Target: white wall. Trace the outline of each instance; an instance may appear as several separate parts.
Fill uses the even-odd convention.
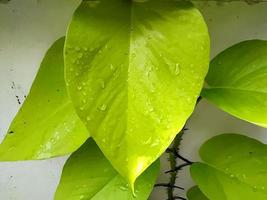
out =
[[[58,38],[64,35],[68,22],[74,10],[80,2],[77,0],[13,0],[7,4],[0,4],[0,140],[2,140],[10,122],[18,110],[20,105],[18,104],[15,96],[18,95],[22,101],[24,96],[28,92],[33,79],[43,56],[48,47]],[[212,46],[212,56],[231,45],[243,40],[256,38],[267,39],[267,3],[258,4],[250,6],[244,3],[229,3],[222,5],[218,5],[215,3],[202,3],[198,5],[206,19],[210,30]],[[8,163],[0,163],[0,200],[52,200],[54,191],[59,180],[62,167],[66,157],[43,161]],[[205,101],[203,101],[198,106],[188,123],[189,130],[184,137],[182,148],[182,155],[194,161],[199,159],[197,152],[200,145],[209,138],[217,134],[229,132],[242,133],[262,140],[267,143],[267,130],[253,125],[237,119],[219,110]],[[179,175],[177,181],[177,185],[187,188],[193,184],[191,180],[187,167]],[[167,199],[164,189],[157,188],[151,196],[151,200],[162,200]],[[163,171],[168,169],[168,164],[165,157],[162,158],[162,174],[158,181],[163,182],[168,181],[168,177],[164,175]],[[177,194],[184,196],[184,192],[177,190]],[[15,84],[15,89],[11,88],[13,81]]]

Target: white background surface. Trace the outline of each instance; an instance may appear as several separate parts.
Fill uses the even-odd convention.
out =
[[[74,10],[79,5],[79,0],[13,0],[8,4],[0,4],[0,140],[2,140],[12,119],[18,110],[20,106],[17,102],[16,94],[22,102],[24,97],[28,92],[38,67],[45,52],[54,41],[65,34],[66,27]],[[199,7],[205,17],[209,27],[211,38],[212,57],[222,50],[239,41],[250,39],[267,39],[267,3],[263,3],[250,6],[244,3],[227,3],[222,5],[218,5],[214,3],[202,3]],[[66,157],[43,161],[39,161],[8,163],[0,163],[0,200],[52,200]],[[237,119],[219,110],[205,101],[203,101],[198,106],[189,121],[188,126],[189,130],[184,137],[181,154],[193,161],[197,161],[199,159],[197,151],[200,145],[209,138],[217,134],[229,132],[242,133],[261,140],[267,144],[267,130],[253,125]],[[193,185],[186,167],[179,175],[177,181],[177,185],[187,188]],[[151,197],[152,200],[163,200],[167,199],[164,188],[156,188]],[[168,169],[168,164],[164,156],[162,159],[162,173],[158,182],[164,182],[168,181],[168,177],[163,172]],[[184,197],[184,192],[177,190],[177,194]],[[13,81],[15,84],[15,89],[11,89]]]

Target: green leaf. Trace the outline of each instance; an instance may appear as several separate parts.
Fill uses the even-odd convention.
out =
[[[183,126],[193,110],[207,72],[209,56],[209,38],[207,28],[201,14],[189,2],[179,2],[171,0],[154,0],[143,2],[119,0],[102,0],[95,2],[83,2],[77,10],[74,15],[67,34],[65,50],[66,78],[69,92],[78,114],[105,155],[111,162],[113,166],[133,187],[135,179],[152,163],[162,154]]]
[[[159,160],[153,164],[137,179],[136,186],[136,196],[133,196],[132,192],[128,184],[117,172],[106,158],[93,140],[89,139],[78,151],[71,155],[64,167],[60,183],[56,191],[55,200],[79,200],[83,199],[90,200],[139,200],[147,200],[153,188],[159,172]]]
[[[191,188],[187,191],[187,194],[188,200],[208,200],[207,198],[200,190],[197,186],[195,186]]]
[[[264,127],[267,127],[267,52],[267,41],[256,40],[252,40],[239,43],[222,52],[222,53],[215,57],[211,63],[209,72],[206,80],[208,84],[207,88],[203,90],[202,95],[221,109],[239,118]]]
[[[30,92],[24,103],[11,124],[9,128],[8,133],[0,146],[0,160],[6,161],[37,159],[43,159],[51,157],[58,156],[70,153],[76,150],[88,137],[88,132],[76,113],[67,94],[64,78],[64,71],[63,54],[64,38],[61,38],[53,44],[53,46],[49,49],[42,62],[40,68],[31,88]]]
[[[253,199],[258,200],[267,200],[267,146],[256,140],[245,136],[234,134],[222,134],[224,135],[217,136],[207,141],[200,149],[200,155],[205,164],[201,163],[196,163],[191,166],[191,174],[201,191],[211,200],[238,200],[236,199],[249,200]]]

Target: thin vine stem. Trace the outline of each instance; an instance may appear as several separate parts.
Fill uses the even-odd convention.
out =
[[[184,128],[180,131],[181,132],[177,134],[171,147],[171,149],[173,150],[169,151],[169,155],[170,169],[171,167],[170,174],[170,179],[169,184],[171,185],[175,185],[176,181],[176,176],[177,178],[178,171],[174,170],[177,166],[177,158],[175,153],[172,152],[176,152],[178,155],[178,152],[176,150],[178,149],[181,143],[183,134],[184,134],[185,129]],[[174,195],[174,187],[169,187],[167,188],[168,200],[173,200],[175,196]]]
[[[174,195],[174,191],[176,188],[184,190],[184,188],[177,186],[175,186],[177,177],[179,170],[180,170],[184,167],[192,164],[194,162],[192,162],[187,159],[183,157],[179,154],[179,148],[181,144],[182,138],[185,133],[185,132],[187,129],[188,128],[184,127],[183,128],[176,136],[171,147],[166,150],[167,153],[169,154],[170,170],[165,172],[170,174],[170,179],[168,184],[164,184],[168,186],[167,189],[168,200],[172,200],[179,199],[185,200],[184,199],[183,197],[176,196]],[[177,157],[178,158],[184,162],[184,163],[178,165],[178,161]]]
[[[158,186],[163,186],[167,187],[167,190],[168,200],[173,200],[177,199],[186,200],[185,198],[179,196],[175,196],[174,193],[174,191],[176,188],[185,190],[184,189],[184,188],[177,186],[175,186],[179,170],[180,170],[185,167],[193,164],[193,162],[185,158],[179,154],[179,152],[182,140],[185,133],[188,130],[185,125],[182,129],[176,136],[170,148],[168,148],[165,152],[169,154],[170,170],[169,170],[164,173],[169,173],[170,175],[170,179],[168,184],[158,184]],[[197,100],[196,105],[197,106],[201,100],[202,99],[201,95]],[[179,159],[185,163],[179,164],[178,163],[178,159]]]

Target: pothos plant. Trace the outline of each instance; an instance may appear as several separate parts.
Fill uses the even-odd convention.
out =
[[[192,163],[178,154],[179,141],[186,122],[193,111],[198,100],[203,97],[223,110],[239,118],[263,127],[267,127],[267,41],[252,40],[239,43],[222,52],[209,63],[210,40],[205,22],[199,11],[189,2],[184,1],[164,0],[132,1],[128,0],[105,0],[82,2],[75,12],[69,25],[66,36],[57,40],[47,52],[42,62],[29,94],[10,126],[7,134],[0,147],[0,161],[9,161],[46,159],[72,153],[64,167],[60,183],[55,194],[55,200],[102,199],[128,200],[133,199],[147,199],[153,188],[159,172],[159,158],[167,149],[171,156],[171,182],[166,184],[170,189],[168,193],[168,199],[185,199],[173,195],[176,173],[182,166],[191,165],[191,175],[197,185],[188,191],[188,200],[208,199],[213,200],[267,200],[267,146],[258,141],[238,134],[223,134],[209,140],[199,149],[203,163]],[[175,167],[176,156],[185,161],[184,165]],[[207,82],[203,88],[204,78]]]

